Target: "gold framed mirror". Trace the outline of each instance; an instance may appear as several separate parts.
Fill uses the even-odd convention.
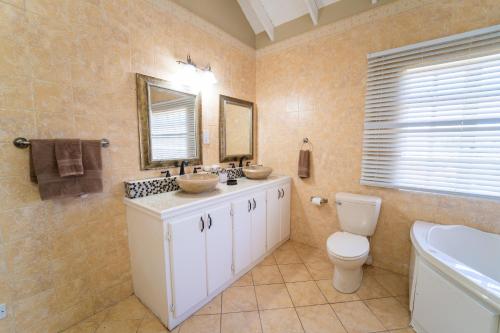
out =
[[[254,103],[227,96],[220,95],[219,104],[220,111],[219,120],[219,129],[220,133],[219,148],[219,155],[220,162],[234,161],[242,157],[249,159],[253,159],[254,143]]]
[[[177,85],[164,80],[136,73],[137,98],[140,150],[141,170],[156,169],[180,165],[180,161],[187,161],[193,165],[202,164],[201,119],[202,115],[201,108],[201,95],[188,87]]]

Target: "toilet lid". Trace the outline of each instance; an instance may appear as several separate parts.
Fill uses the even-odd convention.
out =
[[[330,253],[338,257],[349,259],[355,259],[364,255],[368,253],[369,249],[369,243],[366,237],[345,232],[336,232],[329,237],[327,241],[327,248]]]

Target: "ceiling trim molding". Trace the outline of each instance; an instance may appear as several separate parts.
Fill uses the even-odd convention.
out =
[[[274,41],[274,26],[265,9],[262,4],[259,0],[238,0],[238,1],[243,10],[244,9],[245,13],[250,15],[256,18],[262,26],[266,32],[271,41]]]
[[[319,11],[318,5],[315,0],[304,0],[308,9],[308,11],[314,26],[316,26],[318,23]]]
[[[177,4],[169,0],[148,0],[154,5],[159,8],[169,12],[174,17],[192,25],[205,32],[239,50],[251,58],[255,58],[256,54],[256,50],[231,35],[218,27],[209,22]]]
[[[343,19],[291,38],[270,45],[257,50],[257,58],[272,54],[297,46],[304,44],[316,39],[335,34],[342,33],[355,27],[361,25],[371,23],[379,19],[398,14],[405,11],[420,7],[432,2],[434,0],[399,0],[399,1],[369,10],[351,17]]]

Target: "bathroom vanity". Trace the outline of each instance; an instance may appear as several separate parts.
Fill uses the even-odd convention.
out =
[[[203,306],[247,272],[290,237],[290,177],[280,176],[272,176],[263,180],[252,180],[238,177],[238,185],[218,184],[214,191],[197,194],[189,194],[182,191],[174,191],[133,199],[125,199],[127,210],[128,233],[134,291],[137,297],[154,312],[168,328],[172,329]]]

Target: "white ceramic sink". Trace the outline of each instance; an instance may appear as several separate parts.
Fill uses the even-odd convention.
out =
[[[214,174],[204,174],[198,173],[196,174],[187,174],[177,177],[176,180],[177,183],[182,190],[188,193],[200,193],[204,192],[211,191],[215,188],[219,181],[218,175]]]
[[[258,165],[254,165],[246,167],[243,168],[243,172],[247,178],[252,179],[264,179],[268,177],[272,172],[272,168],[264,166]]]

